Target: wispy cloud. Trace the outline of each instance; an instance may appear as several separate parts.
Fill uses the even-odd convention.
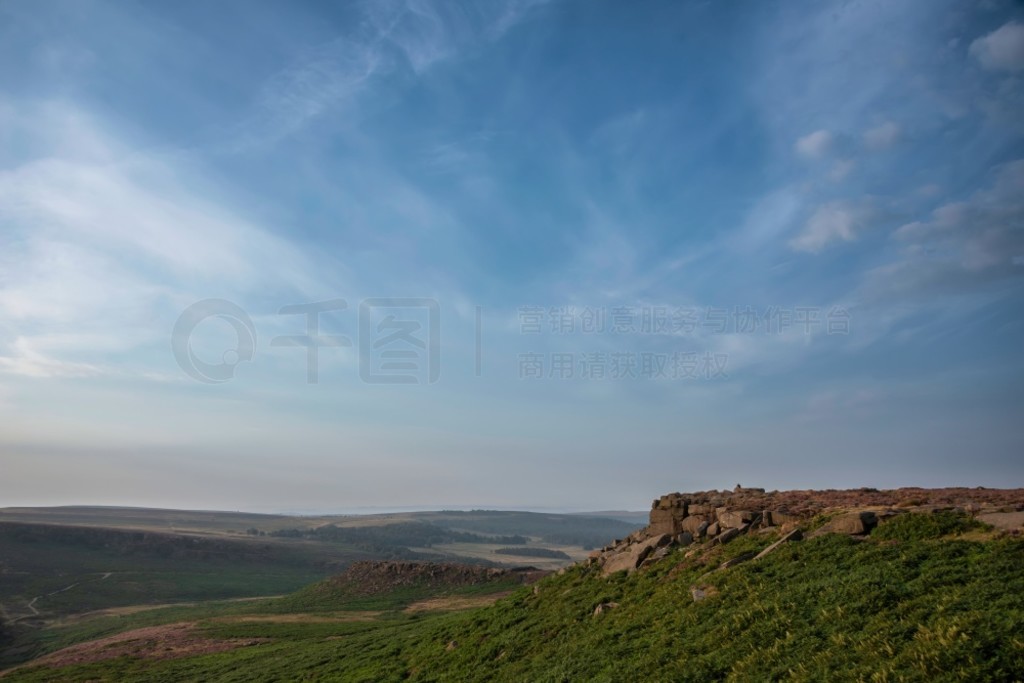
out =
[[[817,207],[814,212],[808,219],[801,233],[788,243],[795,250],[815,253],[836,242],[852,242],[867,223],[867,209],[862,206],[856,206],[846,202],[831,202]]]
[[[874,287],[893,294],[914,295],[972,290],[1002,279],[1024,277],[1024,269],[1020,264],[1024,249],[1024,160],[1016,160],[993,169],[991,185],[975,192],[965,201],[944,204],[935,209],[928,219],[905,224],[894,231],[894,236],[903,246],[901,258],[874,271],[868,281]]]
[[[39,341],[19,336],[9,345],[8,356],[0,355],[0,372],[36,378],[69,377],[73,378],[90,377],[105,373],[101,367],[91,364],[62,360],[46,354],[40,347]]]
[[[971,56],[975,58],[987,69],[1010,71],[1012,72],[1024,70],[1024,24],[1016,22],[1008,22],[993,32],[974,40],[971,44],[969,49]]]
[[[901,132],[901,128],[893,122],[888,121],[866,131],[863,135],[864,144],[870,150],[878,151],[887,149],[893,146],[899,139]]]
[[[109,347],[130,339],[135,345],[167,334],[162,325],[153,325],[155,318],[215,291],[242,297],[258,290],[312,293],[319,288],[310,259],[288,242],[237,215],[213,197],[198,193],[184,180],[194,169],[125,145],[76,111],[54,103],[43,106],[26,106],[17,128],[42,153],[0,172],[0,214],[7,228],[0,237],[2,272],[0,276],[0,335],[6,336],[9,349],[3,365],[8,371],[37,376],[97,374],[101,365],[66,361],[58,354],[70,352],[79,356],[110,351]],[[55,139],[47,150],[45,141],[54,129],[79,142],[67,150]],[[74,346],[52,342],[71,333],[77,334]]]
[[[808,159],[819,159],[825,156],[832,148],[834,141],[834,137],[832,133],[826,130],[817,130],[806,135],[798,139],[795,144],[795,150],[801,156]]]
[[[382,0],[357,5],[360,15],[350,22],[348,30],[333,40],[306,50],[295,56],[291,65],[277,72],[262,87],[253,113],[236,130],[227,149],[236,151],[272,144],[289,136],[330,111],[336,116],[355,118],[360,117],[359,98],[375,81],[398,74],[406,67],[418,77],[437,64],[453,58],[462,50],[471,49],[482,41],[494,41],[525,19],[532,10],[549,0],[506,0],[478,5],[466,5],[455,1],[433,2],[426,0]]]

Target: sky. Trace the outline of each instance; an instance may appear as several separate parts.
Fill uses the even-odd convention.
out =
[[[82,504],[311,512],[382,508],[644,509],[662,493],[750,486],[772,489],[922,486],[1024,487],[1024,6],[1008,1],[899,0],[755,2],[548,0],[307,2],[276,0],[200,1],[0,0],[0,506]]]

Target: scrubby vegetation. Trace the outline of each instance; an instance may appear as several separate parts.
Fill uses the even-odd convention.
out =
[[[986,525],[973,519],[964,513],[950,510],[944,510],[931,514],[902,514],[886,522],[874,530],[873,537],[879,540],[914,541],[919,540],[936,539],[946,536],[963,534],[969,531],[985,529]]]
[[[687,558],[688,549],[676,549],[645,570],[602,577],[598,568],[579,565],[516,592],[492,606],[455,613],[410,614],[387,607],[386,594],[376,596],[383,613],[371,621],[354,623],[206,620],[200,627],[208,637],[255,643],[229,652],[161,661],[127,657],[57,669],[38,668],[15,671],[10,680],[176,681],[181,680],[292,680],[397,681],[401,680],[590,681],[657,680],[690,681],[733,680],[1011,681],[1024,679],[1024,544],[1019,538],[987,536],[977,540],[951,538],[967,520],[957,517],[914,515],[885,522],[867,541],[831,534],[782,546],[769,556],[724,570],[716,570],[724,560],[768,546],[776,534],[752,534]],[[311,600],[292,605],[309,613],[321,610],[368,609],[364,602]],[[705,597],[697,602],[690,590],[700,587]]]

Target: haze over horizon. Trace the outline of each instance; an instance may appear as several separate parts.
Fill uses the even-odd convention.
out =
[[[89,504],[250,511],[465,507],[565,510],[643,510],[661,492],[753,486],[776,489],[930,486],[1024,487],[1024,115],[1024,7],[1008,0],[628,4],[577,0],[165,3],[56,0],[45,3],[0,3],[0,506]]]

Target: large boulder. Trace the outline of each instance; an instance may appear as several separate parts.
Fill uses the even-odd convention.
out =
[[[654,536],[645,541],[642,545],[652,548],[660,548],[669,545],[672,541],[671,535],[667,534],[659,534],[661,535]]]
[[[837,533],[851,535],[866,535],[877,525],[878,521],[876,514],[872,511],[860,511],[843,514],[832,519],[819,529],[818,534],[831,533]]]
[[[785,510],[771,510],[767,519],[770,525],[781,526],[791,523],[797,523],[800,521],[800,517]]]
[[[683,517],[679,510],[657,508],[650,511],[650,524],[648,528],[649,533],[658,535],[663,534],[676,534],[683,530],[679,520]]]
[[[681,531],[685,531],[699,537],[707,527],[708,521],[702,516],[691,515],[681,521]],[[701,525],[704,525],[702,530]]]
[[[987,524],[1003,530],[1010,531],[1024,527],[1024,511],[1016,512],[995,512],[978,515],[977,519]]]
[[[715,540],[721,544],[726,544],[741,534],[741,529],[736,527],[724,530]]]
[[[718,514],[718,521],[721,526],[725,528],[736,528],[740,527],[745,523],[751,522],[755,516],[754,512],[747,510],[734,510],[732,511],[724,511]]]
[[[607,576],[618,571],[632,572],[656,549],[670,544],[673,538],[667,534],[660,534],[645,541],[628,546],[621,551],[608,557],[602,567],[602,574]]]
[[[633,553],[627,550],[613,555],[607,558],[602,566],[602,575],[607,576],[619,571],[626,571],[631,572],[636,569],[639,561]]]

